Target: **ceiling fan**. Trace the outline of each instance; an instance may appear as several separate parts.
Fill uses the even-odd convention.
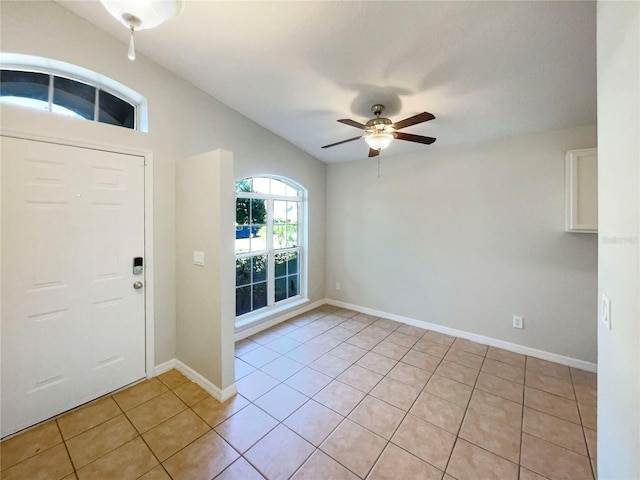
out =
[[[431,144],[436,141],[436,138],[405,133],[398,131],[404,128],[431,120],[435,118],[433,114],[426,112],[421,113],[398,122],[394,123],[389,119],[380,116],[385,107],[380,104],[376,104],[371,107],[375,117],[371,119],[365,124],[360,123],[350,119],[339,119],[338,122],[358,128],[367,131],[363,135],[352,138],[324,146],[321,148],[327,148],[364,138],[365,142],[369,145],[369,157],[379,156],[381,150],[388,147],[393,140],[396,139],[425,144]]]

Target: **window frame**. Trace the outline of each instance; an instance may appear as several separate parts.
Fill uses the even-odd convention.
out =
[[[106,125],[119,126],[133,131],[148,132],[148,106],[147,99],[132,89],[118,82],[96,72],[68,63],[42,57],[8,53],[0,53],[0,70],[45,74],[49,76],[48,110],[38,110],[58,114],[53,109],[53,85],[55,76],[91,86],[96,89],[95,93],[94,120],[80,117],[84,120]],[[134,124],[132,128],[99,121],[99,94],[100,90],[125,102],[134,108]]]
[[[298,192],[297,196],[271,194],[252,192],[235,191],[236,206],[239,198],[266,200],[266,250],[234,252],[234,259],[251,258],[263,255],[267,256],[267,305],[263,307],[236,316],[236,327],[243,327],[280,311],[288,309],[302,302],[308,301],[307,294],[307,264],[306,259],[307,239],[307,192],[305,188],[296,182],[288,178],[272,175],[257,175],[239,179],[238,181],[260,178],[277,180],[284,183]],[[297,246],[276,249],[274,243],[274,201],[297,202]],[[298,284],[298,293],[294,296],[275,302],[275,255],[289,252],[297,252]],[[239,288],[234,281],[235,289]],[[247,226],[251,229],[251,223]]]

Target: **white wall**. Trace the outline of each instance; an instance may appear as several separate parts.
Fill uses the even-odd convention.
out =
[[[637,480],[640,476],[640,285],[639,245],[640,183],[640,2],[598,2],[597,42],[598,88],[599,198],[599,295],[605,294],[611,299],[611,330],[606,329],[602,322],[598,322],[598,479]]]
[[[425,146],[420,154],[385,159],[383,153],[380,179],[375,159],[328,166],[327,179],[327,298],[445,326],[591,362],[596,362],[596,279],[597,235],[564,232],[564,160],[566,150],[596,146],[596,127],[581,127],[489,143],[456,147]],[[518,331],[511,326],[513,314],[524,316],[525,328]],[[335,282],[340,282],[342,290],[335,290]]]
[[[322,163],[140,55],[134,63],[126,58],[126,46],[54,2],[1,2],[0,44],[3,52],[20,53],[51,58],[80,66],[107,76],[137,91],[148,98],[149,106],[149,133],[145,134],[116,127],[5,106],[0,109],[3,129],[12,129],[61,138],[67,138],[151,150],[154,156],[154,214],[156,313],[155,344],[157,364],[173,358],[176,352],[175,197],[175,162],[183,158],[220,148],[233,152],[237,175],[244,176],[258,172],[284,175],[296,180],[308,189],[311,205],[309,217],[310,228],[309,255],[311,259],[309,277],[309,295],[312,302],[324,298],[324,191],[325,167]]]

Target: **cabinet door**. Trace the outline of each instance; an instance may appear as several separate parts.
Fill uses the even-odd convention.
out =
[[[587,148],[589,149],[572,150],[568,151],[566,157],[566,232],[598,233],[598,194],[597,190],[598,182],[597,148]]]

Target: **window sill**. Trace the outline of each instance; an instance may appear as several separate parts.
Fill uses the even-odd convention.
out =
[[[281,305],[279,305],[266,309],[262,309],[256,313],[236,321],[235,326],[235,333],[237,334],[261,324],[266,323],[270,320],[272,320],[276,317],[296,309],[309,302],[309,298],[299,298]]]

